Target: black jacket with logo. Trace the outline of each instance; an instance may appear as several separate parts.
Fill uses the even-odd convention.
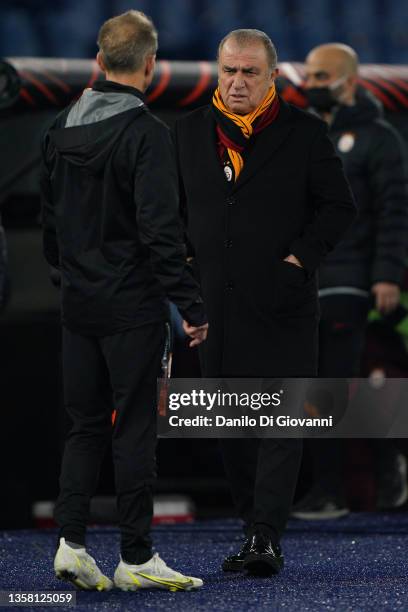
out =
[[[330,128],[329,135],[334,144],[341,159],[355,198],[358,210],[358,216],[341,241],[322,263],[320,270],[320,288],[345,286],[369,290],[374,283],[383,281],[401,284],[404,271],[408,238],[408,204],[407,181],[403,144],[393,127],[382,118],[380,107],[369,94],[359,90],[355,106],[340,106]]]
[[[63,323],[71,330],[90,335],[107,335],[129,328],[165,319],[167,315],[166,296],[174,302],[185,319],[193,325],[203,324],[206,319],[198,288],[186,263],[182,226],[178,214],[178,182],[174,152],[168,128],[148,111],[143,101],[143,96],[137,89],[105,81],[84,92],[81,98],[58,116],[44,137],[41,186],[44,235],[44,251],[47,261],[61,272]]]

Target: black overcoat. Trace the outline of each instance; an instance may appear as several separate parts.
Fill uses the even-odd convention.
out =
[[[207,341],[201,347],[203,375],[208,377],[229,376],[243,377],[310,376],[316,374],[318,316],[317,271],[322,258],[333,249],[355,217],[354,201],[340,162],[327,135],[327,127],[323,121],[282,101],[277,119],[251,140],[245,154],[245,165],[235,184],[231,185],[226,181],[217,151],[215,120],[210,107],[199,108],[176,122],[175,133],[182,197],[186,211],[188,236],[195,254],[194,264],[200,281],[210,327]],[[292,252],[304,265],[304,270],[282,260]]]

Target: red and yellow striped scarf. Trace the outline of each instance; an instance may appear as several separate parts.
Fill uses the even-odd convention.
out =
[[[225,105],[221,97],[219,87],[215,90],[212,101],[215,115],[217,122],[217,131],[221,142],[224,146],[234,171],[234,180],[236,181],[244,166],[244,158],[242,154],[250,138],[272,122],[276,118],[279,108],[279,101],[274,83],[264,98],[257,108],[250,113],[242,115],[231,112]]]

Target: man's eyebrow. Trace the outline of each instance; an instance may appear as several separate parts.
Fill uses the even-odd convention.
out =
[[[258,68],[254,66],[249,66],[251,67],[242,68],[242,72],[246,73],[249,72],[258,72],[259,70]],[[237,71],[238,69],[237,67],[233,66],[223,65],[223,69],[229,71]]]

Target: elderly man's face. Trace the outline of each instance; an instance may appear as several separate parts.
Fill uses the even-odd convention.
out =
[[[218,63],[219,88],[224,103],[229,110],[238,114],[247,114],[255,110],[265,97],[277,74],[277,70],[271,70],[268,64],[266,51],[262,43],[255,42],[240,47],[232,37],[226,41],[221,50]]]

